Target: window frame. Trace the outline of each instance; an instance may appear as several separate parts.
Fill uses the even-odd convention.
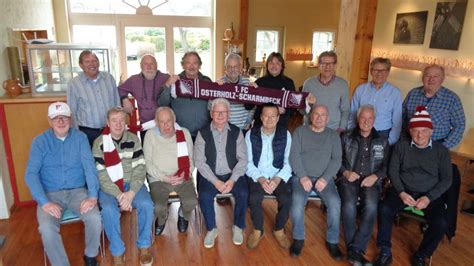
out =
[[[284,42],[285,28],[283,27],[257,27],[255,28],[254,37],[254,47],[253,52],[251,58],[252,56],[253,65],[259,64],[263,64],[262,58],[256,58],[257,48],[257,35],[259,31],[277,31],[279,36],[278,37],[278,50],[274,52],[278,52],[283,54],[284,46]],[[269,54],[265,55],[268,57]]]

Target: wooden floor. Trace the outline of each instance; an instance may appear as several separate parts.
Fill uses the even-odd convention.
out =
[[[319,207],[318,203],[310,202],[306,211],[306,240],[302,255],[298,258],[291,258],[288,251],[280,248],[271,234],[276,210],[276,203],[272,200],[266,200],[264,204],[265,214],[265,235],[257,249],[250,250],[245,246],[234,246],[231,241],[232,211],[231,204],[216,204],[217,219],[219,234],[215,247],[211,249],[203,248],[203,236],[198,236],[196,222],[192,219],[187,234],[178,234],[176,226],[177,204],[173,204],[170,209],[170,216],[163,235],[156,239],[152,251],[155,258],[155,265],[316,265],[349,265],[346,261],[336,262],[329,256],[324,246],[324,238],[326,230],[325,215]],[[3,265],[43,265],[43,251],[40,236],[38,232],[34,207],[26,207],[15,210],[10,219],[0,221],[0,234],[7,236],[7,240],[0,253],[3,258]],[[458,217],[458,228],[455,237],[451,244],[445,238],[433,256],[433,265],[474,265],[474,218],[460,213]],[[394,227],[393,240],[394,265],[409,265],[410,255],[414,252],[422,237],[417,222],[410,220],[402,220],[401,225]],[[66,249],[72,265],[82,265],[82,257],[84,246],[82,223],[61,226],[62,234]],[[122,230],[127,249],[126,253],[127,265],[138,265],[137,252],[134,243],[136,238],[134,229],[135,221],[133,216],[126,214],[122,216]],[[460,204],[465,199],[474,200],[474,196],[467,193],[468,185],[474,182],[474,165],[470,165],[462,181]],[[375,238],[376,232],[375,228],[368,250],[368,258],[372,259],[376,256]],[[101,259],[101,265],[111,265],[111,257],[107,249],[105,258]],[[252,228],[250,218],[248,213],[247,218],[246,240]],[[460,166],[461,172],[465,165],[462,159],[453,156],[454,161]],[[342,234],[340,239],[341,247],[345,252]],[[286,227],[290,237],[290,222]]]

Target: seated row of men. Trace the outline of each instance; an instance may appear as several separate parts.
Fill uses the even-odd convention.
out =
[[[218,193],[231,193],[235,199],[233,235],[232,242],[240,246],[244,240],[246,210],[249,206],[254,229],[247,240],[248,248],[255,248],[263,236],[263,219],[262,200],[266,194],[275,195],[279,204],[273,234],[281,247],[289,248],[292,256],[300,256],[305,240],[304,216],[305,204],[313,190],[326,203],[328,225],[326,245],[332,258],[341,259],[342,254],[338,246],[341,209],[348,260],[358,265],[368,262],[364,256],[375,222],[383,179],[387,178],[387,169],[393,185],[380,207],[377,244],[382,251],[375,264],[388,266],[392,261],[390,246],[392,224],[395,214],[406,205],[425,210],[430,226],[412,261],[414,265],[424,265],[424,258],[431,256],[446,231],[443,203],[439,196],[450,187],[452,173],[448,149],[431,139],[433,125],[429,114],[422,107],[415,113],[409,123],[411,141],[402,140],[395,147],[388,165],[389,144],[387,138],[377,133],[373,126],[376,115],[374,106],[364,105],[357,112],[358,126],[343,135],[342,142],[336,130],[328,128],[329,114],[327,107],[315,104],[310,113],[310,123],[297,128],[292,137],[284,126],[278,125],[280,114],[278,106],[266,103],[261,110],[262,125],[255,126],[244,136],[241,130],[229,122],[230,102],[220,98],[213,100],[210,109],[211,123],[199,130],[194,145],[188,130],[177,125],[174,111],[168,107],[159,107],[155,113],[156,127],[147,131],[143,147],[136,135],[126,130],[126,110],[117,106],[107,112],[107,127],[95,141],[91,153],[86,136],[71,127],[71,112],[67,104],[58,102],[49,106],[48,115],[51,128],[33,140],[26,176],[26,181],[38,206],[38,222],[46,252],[53,265],[69,265],[58,231],[62,211],[67,208],[80,215],[85,222],[86,248],[84,258],[88,265],[95,265],[101,227],[101,220],[97,206],[97,198],[101,207],[102,222],[109,241],[115,265],[122,265],[125,248],[120,231],[120,212],[138,209],[138,246],[141,264],[152,263],[153,259],[149,250],[152,242],[151,226],[155,218],[157,235],[162,233],[168,215],[167,202],[170,192],[176,192],[181,200],[178,222],[178,230],[185,233],[192,211],[199,202],[208,231],[204,239],[204,247],[209,248],[214,246],[218,233],[215,217],[214,198]],[[293,243],[289,241],[283,229],[291,215]],[[360,225],[356,226],[356,207],[359,196],[361,200],[362,209]],[[198,171],[198,198],[192,180],[194,164]],[[147,175],[150,188],[150,194],[143,184]]]

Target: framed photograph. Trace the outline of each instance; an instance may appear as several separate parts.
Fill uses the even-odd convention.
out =
[[[425,34],[428,11],[419,11],[421,12],[403,13],[398,13],[396,17],[395,27],[394,34],[393,43],[398,44],[423,44]]]
[[[438,2],[437,5],[433,26],[430,44],[429,46],[430,48],[454,50],[458,50],[464,20],[466,11],[467,1],[459,1],[455,2]]]

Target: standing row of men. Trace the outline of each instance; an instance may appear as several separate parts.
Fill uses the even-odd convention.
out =
[[[265,193],[277,195],[279,209],[274,234],[281,246],[289,248],[290,244],[283,230],[290,213],[293,221],[293,243],[290,250],[292,255],[299,255],[304,243],[304,206],[311,191],[315,189],[328,207],[328,220],[327,247],[334,258],[341,258],[338,244],[341,198],[346,243],[350,260],[362,261],[375,217],[373,199],[387,166],[386,155],[388,144],[379,136],[387,136],[389,144],[395,144],[402,122],[397,91],[386,82],[391,63],[383,59],[375,59],[371,65],[372,82],[357,90],[350,111],[348,101],[347,82],[335,76],[336,55],[331,51],[320,55],[321,74],[305,82],[304,89],[316,96],[307,101],[314,104],[309,117],[311,124],[297,129],[292,140],[284,124],[276,126],[280,117],[286,116],[291,111],[272,105],[257,109],[262,126],[257,123],[244,137],[240,129],[249,129],[252,113],[248,106],[220,99],[213,101],[209,113],[207,100],[174,98],[170,88],[179,77],[209,79],[198,72],[202,61],[196,52],[185,53],[182,62],[184,70],[179,76],[169,76],[158,71],[156,60],[150,55],[144,56],[141,63],[142,73],[131,77],[116,90],[112,76],[100,71],[97,56],[85,50],[79,57],[84,72],[70,82],[68,97],[72,112],[62,104],[51,105],[49,117],[52,129],[45,134],[62,142],[49,142],[47,150],[65,149],[64,145],[75,132],[67,124],[73,122],[87,135],[90,145],[97,138],[93,151],[100,178],[99,202],[107,207],[107,195],[112,201],[113,209],[101,210],[108,239],[116,244],[109,247],[119,263],[124,250],[120,237],[119,218],[120,210],[138,209],[140,235],[137,242],[143,261],[153,260],[147,249],[151,244],[151,236],[146,232],[153,221],[153,204],[143,185],[145,168],[149,176],[151,195],[155,204],[156,234],[161,234],[167,218],[166,201],[170,191],[176,191],[183,201],[178,222],[178,231],[185,232],[190,214],[197,202],[193,184],[190,178],[194,162],[198,170],[199,202],[205,218],[208,232],[204,240],[205,247],[212,247],[217,236],[213,199],[217,193],[233,193],[236,200],[234,212],[233,243],[242,245],[246,209],[248,200],[255,229],[249,237],[248,246],[254,248],[263,235],[263,220],[261,202]],[[34,197],[39,203],[38,216],[50,214],[58,227],[62,210],[67,206],[77,213],[89,213],[96,208],[98,184],[91,181],[91,171],[85,165],[80,183],[66,185],[63,179],[51,187],[49,178],[59,178],[41,167],[46,161],[33,159],[42,155],[41,141],[35,139],[30,160],[26,179]],[[434,141],[442,141],[447,148],[461,140],[465,120],[461,103],[456,95],[442,86],[445,71],[437,66],[429,66],[423,73],[424,86],[413,90],[405,100],[404,124],[409,125],[412,116],[405,113],[420,100],[433,115]],[[157,127],[142,135],[145,157],[137,138],[125,131],[125,112],[132,109],[126,96],[131,92],[137,100],[142,124],[154,119]],[[272,53],[267,61],[267,74],[260,82],[276,89],[294,89],[293,82],[283,74],[284,60],[278,53]],[[357,188],[376,191],[365,192],[369,207],[363,215],[372,222],[358,229],[365,232],[359,237],[355,232],[354,210],[346,206],[354,206],[354,193],[349,193],[358,182]],[[49,193],[84,186],[86,179],[90,196],[84,198],[79,209],[67,202],[51,207]],[[240,74],[241,58],[234,55],[226,59],[226,79],[220,82],[245,82]],[[342,148],[337,131],[342,132],[348,122],[357,128],[350,133],[362,136],[364,141],[350,141],[348,132]],[[426,201],[418,206],[418,201],[402,199],[406,179],[402,178],[396,194],[409,206],[426,207]],[[380,256],[382,264],[392,259],[386,241]],[[74,147],[70,150],[84,152],[80,159],[87,166],[87,153],[83,148]],[[425,193],[430,184],[422,187],[408,187],[408,191]],[[98,253],[86,248],[85,261],[93,257]],[[54,162],[51,167],[61,167],[61,158],[50,159]],[[118,105],[120,93],[124,109],[110,108]],[[65,254],[56,254],[58,261],[67,261]],[[333,178],[339,172],[338,191]],[[48,227],[39,223],[44,241],[49,232],[43,233],[41,228]],[[430,251],[422,251],[417,257],[429,256]],[[233,117],[240,128],[228,122]],[[424,147],[412,136],[416,147]],[[156,108],[157,99],[159,104],[172,106]],[[55,255],[46,250],[50,259]],[[193,149],[190,137],[196,141]],[[109,132],[102,130],[107,123]],[[113,222],[106,226],[106,218]],[[107,113],[102,119],[98,113]]]

